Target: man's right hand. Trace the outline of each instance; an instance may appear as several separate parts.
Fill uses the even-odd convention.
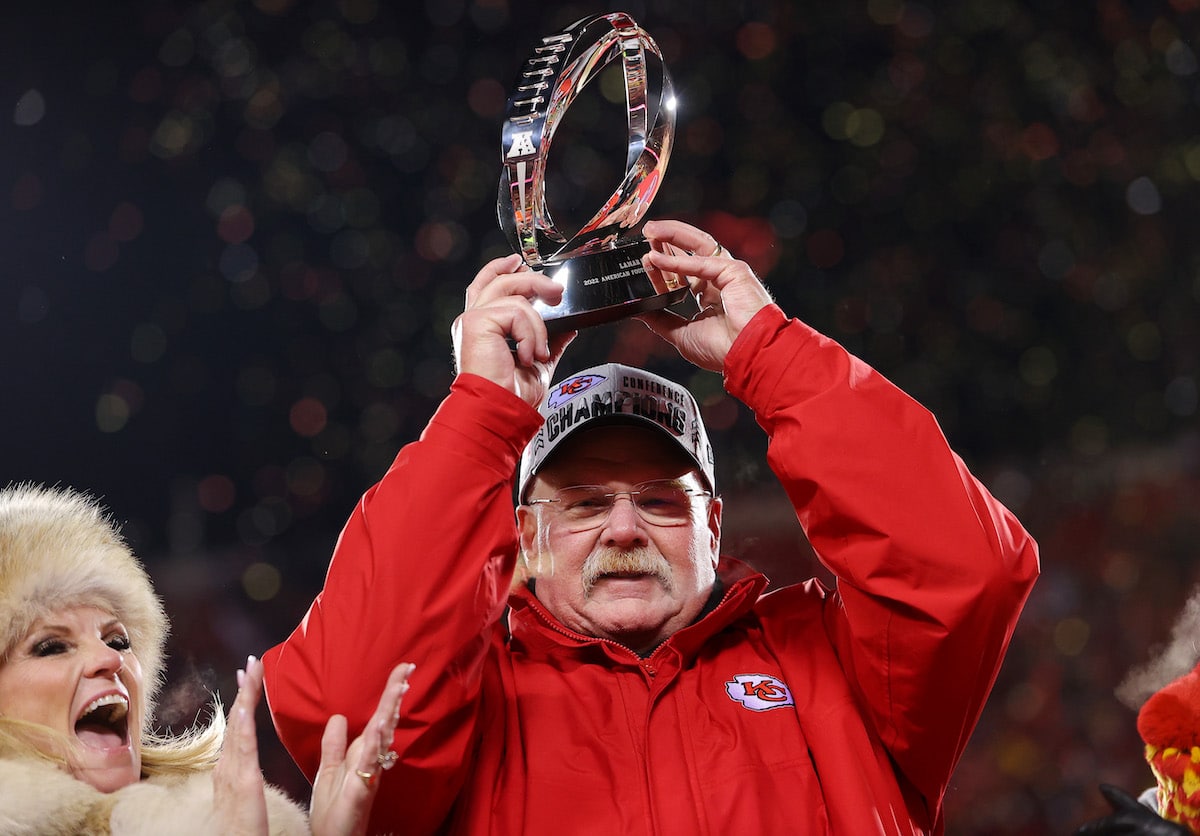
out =
[[[457,372],[479,375],[505,388],[535,407],[539,404],[549,387],[555,367],[576,332],[566,332],[549,337],[544,321],[531,304],[536,299],[553,306],[561,301],[562,287],[541,273],[530,270],[516,253],[490,262],[481,269],[467,289],[465,310],[453,322],[452,331]]]

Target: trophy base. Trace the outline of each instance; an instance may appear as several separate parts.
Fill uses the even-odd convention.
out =
[[[651,248],[647,241],[639,241],[619,248],[582,255],[559,262],[548,262],[541,271],[564,287],[563,301],[553,307],[536,300],[533,306],[543,318],[550,334],[608,323],[648,311],[671,307],[688,297],[688,283],[675,274],[664,273],[661,281],[653,279],[644,269],[640,258]]]

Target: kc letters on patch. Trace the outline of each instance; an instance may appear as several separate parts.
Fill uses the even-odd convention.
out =
[[[740,703],[747,709],[755,711],[766,711],[777,707],[794,706],[794,700],[786,684],[776,677],[762,674],[738,674],[725,684],[729,698]]]

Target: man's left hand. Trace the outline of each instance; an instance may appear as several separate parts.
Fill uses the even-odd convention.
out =
[[[682,356],[699,367],[722,372],[727,353],[741,331],[754,315],[773,300],[749,265],[733,257],[709,233],[679,221],[648,221],[642,230],[653,249],[642,258],[648,272],[672,272],[685,277],[701,311],[690,321],[668,311],[654,311],[638,316],[647,326],[676,347]]]

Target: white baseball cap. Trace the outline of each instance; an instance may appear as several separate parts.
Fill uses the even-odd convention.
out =
[[[558,446],[572,434],[583,428],[617,421],[643,425],[657,429],[681,448],[696,465],[706,481],[709,489],[715,492],[715,479],[712,449],[695,399],[685,387],[647,371],[617,363],[609,363],[588,368],[552,385],[538,409],[545,421],[524,451],[520,462],[518,497],[523,500],[528,483]]]

